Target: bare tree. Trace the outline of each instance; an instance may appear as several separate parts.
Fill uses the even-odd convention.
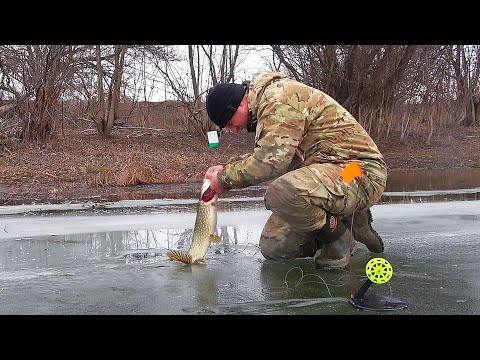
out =
[[[77,100],[82,112],[84,107],[99,134],[106,138],[110,137],[113,127],[129,112],[140,110],[145,119],[149,117],[148,108],[154,85],[163,86],[165,99],[169,98],[182,110],[184,130],[205,137],[206,132],[217,128],[208,118],[205,108],[206,90],[213,85],[226,82],[237,82],[238,67],[255,47],[246,45],[134,45],[0,45],[0,131],[3,136],[17,136],[25,140],[45,140],[55,135],[58,125],[70,117],[63,112],[65,104]],[[347,108],[374,137],[383,138],[398,136],[401,141],[420,135],[428,145],[436,134],[440,138],[456,126],[477,126],[480,121],[480,65],[480,45],[306,45],[270,45],[270,67],[326,92]]]
[[[272,49],[286,73],[298,80],[324,91],[333,97],[353,114],[369,132],[375,133],[379,136],[388,130],[387,114],[391,114],[395,103],[397,89],[406,76],[406,72],[410,61],[417,49],[416,45],[399,46],[363,45],[272,45]]]
[[[242,51],[241,45],[187,45],[183,55],[180,49],[177,49],[178,61],[174,62],[160,62],[156,64],[156,68],[161,72],[164,77],[166,83],[185,109],[185,116],[184,121],[185,127],[189,132],[206,136],[206,132],[217,128],[216,125],[209,121],[205,109],[204,99],[206,94],[206,90],[211,86],[219,83],[235,81],[235,73],[238,64],[245,59],[247,52]]]
[[[97,95],[98,99],[96,111],[93,118],[97,130],[102,136],[106,138],[110,137],[114,122],[118,117],[118,113],[122,80],[124,69],[125,56],[128,46],[124,45],[114,45],[112,51],[102,56],[102,49],[100,45],[96,45],[96,52],[97,86]],[[107,91],[104,90],[104,82],[107,86]],[[109,66],[106,67],[103,63],[105,61]],[[106,50],[109,51],[108,47]]]
[[[23,123],[22,127],[18,135],[25,140],[45,140],[48,136],[53,135],[53,130],[59,111],[59,102],[63,90],[72,78],[75,71],[76,58],[80,48],[79,46],[69,45],[19,45],[17,46],[3,46],[1,50],[2,59],[1,64],[2,78],[0,84],[0,89],[5,93],[9,94]]]
[[[465,116],[459,119],[459,123],[469,126],[475,126],[480,117],[477,110],[479,105],[478,91],[480,66],[479,67],[480,57],[480,45],[470,46],[459,45],[449,48],[448,57],[453,67],[457,88],[457,94],[458,106],[464,110]]]

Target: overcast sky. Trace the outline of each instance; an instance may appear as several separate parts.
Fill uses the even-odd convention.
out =
[[[240,83],[252,77],[255,73],[260,71],[269,70],[264,57],[268,58],[268,53],[266,50],[260,51],[251,50],[249,53],[247,58],[238,65],[235,74],[235,82]],[[169,94],[168,88],[166,92],[162,76],[157,72],[153,70],[149,70],[149,75],[153,81],[153,87],[152,85],[152,81],[147,82],[147,86],[143,87],[137,85],[137,90],[143,95],[135,94],[141,98],[138,100],[143,100],[145,94],[142,90],[146,89],[146,96],[148,101],[164,101],[166,97],[169,101],[175,99],[175,95]],[[186,81],[190,81],[190,79],[187,75],[189,66],[185,60],[185,70],[183,70]]]

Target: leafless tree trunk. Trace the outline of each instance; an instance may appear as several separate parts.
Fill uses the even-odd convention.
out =
[[[188,59],[194,97],[193,103],[188,105],[187,108],[189,116],[186,120],[188,126],[192,126],[195,130],[196,133],[205,135],[208,130],[213,130],[212,124],[208,121],[208,117],[205,110],[204,112],[205,105],[202,101],[200,95],[200,84],[202,72],[200,57],[199,44],[194,48],[191,44],[188,47]],[[206,55],[212,57],[212,53],[204,49]],[[209,66],[211,70],[214,64],[210,62]]]
[[[457,46],[449,48],[449,58],[453,67],[456,80],[458,96],[458,105],[465,110],[465,117],[460,119],[460,123],[466,126],[476,126],[475,100],[478,102],[478,90],[480,70],[480,45],[469,46],[457,45]]]
[[[108,83],[106,80],[106,76],[102,60],[101,46],[97,44],[96,49],[97,85],[97,92],[98,100],[96,113],[94,117],[94,120],[97,130],[102,137],[109,138],[111,133],[114,122],[118,117],[118,112],[120,97],[120,92],[122,81],[122,77],[124,70],[124,66],[125,54],[128,48],[126,45],[115,45],[113,48],[113,69]],[[108,88],[106,94],[104,88],[104,81],[108,84]]]

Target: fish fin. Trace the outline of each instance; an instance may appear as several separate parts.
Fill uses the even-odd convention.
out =
[[[221,243],[222,239],[219,235],[214,234],[210,234],[210,237],[211,241],[218,244],[219,243]]]
[[[194,262],[197,263],[203,263],[203,264],[207,265],[207,261],[206,259],[202,257],[203,258],[199,258]]]
[[[182,251],[176,250],[171,250],[167,252],[167,256],[172,260],[176,260],[182,262],[186,264],[190,264],[194,261],[191,260],[193,260],[191,255]]]
[[[201,263],[207,265],[207,260],[204,258],[197,258],[199,259],[195,260],[195,263]]]

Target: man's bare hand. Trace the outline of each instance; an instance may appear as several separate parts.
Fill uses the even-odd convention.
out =
[[[208,178],[211,182],[210,186],[211,188],[212,189],[218,193],[228,192],[228,189],[226,189],[222,188],[218,181],[217,174],[218,176],[218,172],[223,170],[223,166],[221,165],[211,166],[205,173],[205,178]]]
[[[217,165],[213,166],[207,169],[205,176],[205,178],[207,173],[212,173],[216,171],[220,171],[224,169],[223,165]]]

